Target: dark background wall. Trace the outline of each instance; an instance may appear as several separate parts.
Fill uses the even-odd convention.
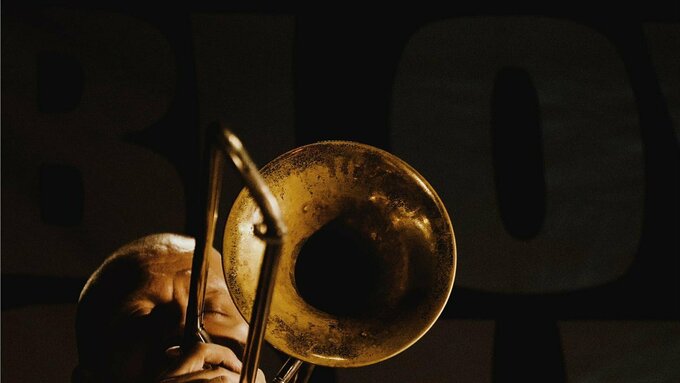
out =
[[[315,381],[496,382],[674,382],[680,380],[680,310],[678,226],[680,107],[680,29],[678,9],[628,8],[594,13],[591,7],[573,5],[563,7],[419,6],[379,9],[350,4],[317,11],[292,4],[261,6],[200,2],[190,6],[151,6],[55,2],[31,4],[4,1],[2,19],[2,381],[67,381],[76,362],[73,323],[76,299],[85,279],[114,248],[143,235],[160,231],[193,232],[201,213],[196,207],[201,133],[212,120],[221,119],[237,130],[257,162],[261,165],[295,146],[324,139],[352,139],[387,149],[409,162],[429,180],[445,202],[453,221],[459,252],[458,272],[452,297],[440,321],[418,344],[391,360],[372,367],[345,371],[319,370]],[[233,175],[225,180],[224,214],[241,185]]]

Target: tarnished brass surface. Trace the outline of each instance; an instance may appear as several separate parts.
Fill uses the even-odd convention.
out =
[[[380,362],[406,349],[426,333],[443,310],[452,289],[456,265],[456,246],[451,222],[443,204],[427,181],[406,163],[393,155],[371,146],[350,142],[330,141],[304,146],[285,153],[262,168],[261,172],[267,184],[278,200],[288,232],[284,242],[265,339],[283,353],[313,364],[334,367],[356,367]],[[326,304],[322,309],[309,303],[299,294],[296,282],[296,261],[307,240],[329,223],[346,227],[368,247],[366,264],[355,256],[349,257],[358,271],[370,263],[375,280],[373,291],[366,291],[358,311],[341,309],[340,315]],[[264,246],[255,233],[254,226],[261,222],[262,216],[245,189],[237,198],[226,224],[223,249],[225,277],[236,304],[246,319],[250,318]],[[354,281],[351,272],[343,280],[349,287]],[[325,257],[327,252],[319,251],[310,256]],[[334,273],[331,268],[318,273]],[[336,264],[337,260],[328,259],[329,264]]]

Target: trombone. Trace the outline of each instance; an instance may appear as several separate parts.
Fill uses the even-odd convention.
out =
[[[244,355],[240,383],[254,383],[264,338],[274,347],[290,357],[272,382],[279,383],[294,381],[301,367],[307,365],[307,373],[316,365],[331,367],[359,367],[383,361],[407,349],[428,331],[440,315],[450,296],[456,269],[456,243],[451,221],[444,205],[432,187],[416,170],[394,155],[368,145],[345,141],[325,141],[296,148],[278,157],[259,170],[236,135],[219,124],[213,124],[208,132],[202,205],[206,213],[204,223],[196,237],[183,347],[190,347],[197,342],[211,342],[203,326],[203,309],[207,271],[207,254],[213,244],[222,178],[222,156],[228,156],[246,184],[231,208],[226,224],[222,251],[224,276],[235,304],[250,326]],[[332,276],[337,269],[345,271],[329,286],[305,275],[319,270],[302,265],[331,263],[326,275]]]

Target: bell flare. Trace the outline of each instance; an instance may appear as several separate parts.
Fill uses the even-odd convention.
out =
[[[282,155],[266,165],[260,171],[266,183],[277,199],[288,230],[284,238],[265,335],[265,339],[279,351],[306,362],[329,367],[358,367],[384,361],[408,348],[427,332],[440,315],[451,294],[456,268],[456,243],[451,221],[443,203],[429,183],[407,163],[386,151],[364,144],[342,141],[327,141],[299,147]],[[262,222],[262,216],[246,188],[236,199],[226,223],[223,249],[225,278],[236,305],[246,320],[250,319],[265,245],[254,228]]]

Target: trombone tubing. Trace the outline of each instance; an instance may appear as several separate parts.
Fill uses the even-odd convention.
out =
[[[184,336],[181,349],[187,349],[198,343],[208,343],[212,341],[203,326],[204,301],[208,271],[208,265],[207,258],[213,244],[222,179],[222,161],[220,161],[220,152],[216,149],[215,141],[211,139],[203,169],[208,169],[208,173],[204,176],[202,181],[205,182],[200,201],[200,207],[206,212],[204,224],[199,227],[199,231],[196,235],[194,252],[192,262],[192,269],[189,296],[186,315]]]
[[[264,228],[257,227],[257,234],[265,243],[265,254],[261,268],[244,356],[240,383],[254,383],[256,377],[265,329],[273,292],[274,281],[281,253],[281,246],[286,230],[279,205],[238,137],[220,124],[216,123],[210,128],[208,136],[209,142],[207,160],[208,172],[206,186],[208,192],[203,195],[208,198],[202,201],[206,209],[206,220],[201,232],[197,239],[192,268],[192,274],[183,346],[190,347],[197,342],[210,342],[208,335],[203,328],[203,306],[208,267],[206,259],[213,242],[222,176],[220,154],[223,153],[229,156],[262,213]]]

